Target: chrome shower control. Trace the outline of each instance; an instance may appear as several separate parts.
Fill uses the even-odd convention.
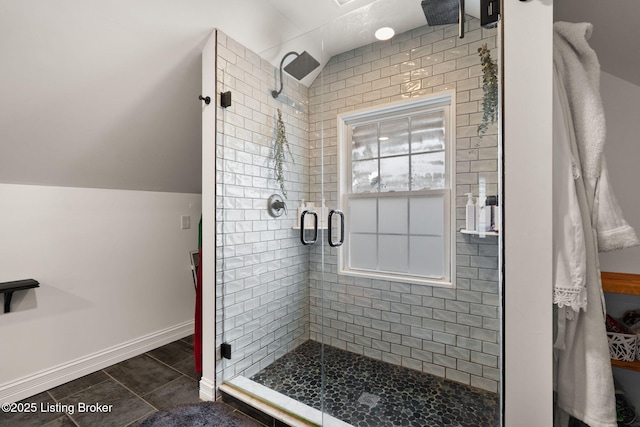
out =
[[[267,202],[267,208],[269,215],[275,218],[280,217],[283,213],[286,214],[288,213],[286,204],[280,195],[276,194],[272,194],[269,198]]]

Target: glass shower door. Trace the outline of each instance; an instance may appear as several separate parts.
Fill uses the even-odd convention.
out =
[[[328,206],[345,212],[345,244],[338,248],[317,248],[311,254],[311,331],[323,331],[315,340],[323,343],[324,412],[351,425],[384,426],[411,425],[501,425],[502,343],[502,300],[500,210],[502,189],[499,120],[489,120],[486,132],[482,132],[484,96],[482,59],[478,51],[486,46],[499,69],[501,45],[499,28],[482,28],[479,18],[467,15],[464,38],[460,38],[457,24],[428,26],[422,21],[409,28],[396,27],[396,36],[387,41],[360,41],[346,29],[357,28],[360,34],[371,34],[386,16],[397,16],[402,9],[417,19],[425,16],[415,5],[379,0],[324,26],[325,41],[340,37],[355,41],[349,49],[332,54],[319,79],[311,86],[310,105],[322,105],[322,117],[313,122],[323,133],[323,193]],[[483,229],[465,230],[466,192],[487,213]],[[489,93],[497,101],[500,97],[500,87]],[[321,313],[321,322],[314,322],[313,313]],[[313,265],[321,265],[322,274],[314,272]]]
[[[218,32],[217,93],[231,92],[231,106],[217,107],[216,146],[216,384],[225,384],[293,417],[307,419],[321,425],[386,426],[409,425],[501,425],[502,299],[500,219],[496,208],[483,230],[465,230],[464,206],[469,192],[475,200],[501,204],[499,122],[491,123],[484,134],[478,135],[483,116],[483,75],[478,49],[486,45],[495,60],[500,61],[500,29],[480,27],[479,19],[467,16],[464,39],[459,38],[458,24],[427,26],[417,1],[400,8],[398,0],[379,0],[338,17],[296,39],[256,54],[226,34]],[[270,93],[280,85],[280,62],[291,52],[306,52],[319,61],[319,69],[300,82],[285,71],[283,90],[276,98]],[[395,38],[382,42],[365,39],[385,17],[398,16],[403,9],[413,18],[408,27],[397,26]],[[287,139],[280,157],[273,150],[283,128]],[[328,48],[338,37],[350,41],[338,51]],[[280,175],[276,158],[283,161]]]
[[[276,407],[283,417],[304,417],[322,425],[321,352],[312,342],[320,333],[311,322],[323,313],[315,313],[308,302],[315,297],[310,283],[322,277],[322,260],[318,261],[314,255],[326,245],[328,212],[322,210],[322,178],[315,172],[322,171],[322,132],[310,124],[311,110],[319,108],[308,103],[310,89],[288,73],[299,75],[301,64],[295,60],[321,59],[322,51],[318,43],[307,43],[300,49],[296,46],[278,46],[271,51],[258,53],[250,51],[230,35],[217,31],[217,83],[219,94],[230,93],[230,105],[217,107],[216,142],[216,340],[218,351],[216,358],[216,379],[224,393],[249,395],[272,407]],[[303,370],[310,382],[300,385],[288,375],[297,369]],[[298,211],[301,205],[309,208],[303,227]],[[315,39],[311,33],[305,39]]]

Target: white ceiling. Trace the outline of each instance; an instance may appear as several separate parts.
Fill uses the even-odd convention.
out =
[[[334,0],[314,0],[310,3],[298,0],[266,0],[299,30],[291,39],[283,39],[282,43],[267,49],[256,51],[278,68],[283,55],[291,51],[301,52],[305,50],[314,56],[323,66],[332,56],[376,41],[374,34],[378,28],[385,26],[394,28],[397,34],[427,24],[419,0],[353,0],[343,6],[338,6]],[[320,67],[301,82],[309,86],[320,72],[322,67]]]
[[[324,44],[323,56],[330,56],[374,41],[373,32],[381,26],[392,26],[399,33],[426,23],[420,4],[420,0],[355,0],[340,9],[333,0],[315,0],[310,8],[303,0],[266,0],[290,22],[296,24],[300,34],[307,36],[304,40],[311,49],[322,40]],[[591,22],[595,27],[589,43],[598,55],[603,71],[640,86],[640,0],[617,0],[613,1],[591,0],[554,0],[554,19],[572,22]],[[276,48],[260,52],[277,67],[282,54],[288,52],[286,45]],[[467,0],[465,9],[475,15],[479,9],[479,0]],[[309,79],[302,82],[310,83]]]
[[[314,33],[314,38],[305,40],[311,46],[322,40],[324,44],[324,56],[330,56],[374,41],[373,32],[378,28],[386,25],[397,29],[399,33],[426,23],[420,4],[420,0],[354,0],[343,8],[339,8],[333,0],[314,1],[312,8],[298,0],[267,0],[289,21],[299,25],[300,34]],[[617,0],[613,1],[591,0],[554,0],[554,19],[572,22],[591,22],[595,29],[588,43],[597,53],[603,71],[634,84],[640,87],[640,0]],[[266,58],[278,66],[280,54],[286,53],[286,46],[280,50],[274,49],[264,53]],[[466,10],[476,15],[479,8],[479,0],[466,0]],[[322,29],[313,33],[312,29]]]

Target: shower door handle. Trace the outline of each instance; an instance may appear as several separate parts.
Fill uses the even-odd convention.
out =
[[[465,26],[465,0],[459,0],[459,38],[463,40],[465,33],[464,24]]]
[[[300,240],[303,245],[309,245],[313,244],[317,242],[318,234],[318,216],[316,212],[307,210],[302,212],[300,223]],[[305,240],[305,224],[304,219],[307,214],[313,215],[314,219],[314,236],[312,240]]]
[[[337,247],[341,246],[344,242],[344,215],[343,211],[339,210],[331,210],[328,216],[328,222],[327,226],[328,232],[328,242],[331,247]],[[334,214],[338,214],[340,217],[340,240],[334,244],[332,237],[332,218]]]

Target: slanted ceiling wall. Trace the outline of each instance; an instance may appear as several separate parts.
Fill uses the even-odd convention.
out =
[[[197,227],[201,211],[201,105],[199,101],[201,45],[212,29],[197,4],[179,14],[169,2],[104,3],[63,0],[56,5],[28,0],[22,3],[0,0],[0,54],[4,59],[0,77],[0,282],[31,278],[40,281],[40,288],[14,294],[11,313],[0,314],[1,365],[0,370],[0,402],[22,399],[193,332],[194,289],[188,252],[197,249]],[[191,229],[180,229],[182,215],[190,215]]]

